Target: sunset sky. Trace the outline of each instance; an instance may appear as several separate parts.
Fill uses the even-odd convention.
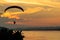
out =
[[[8,25],[12,26],[10,25],[14,26],[15,25],[12,25],[13,20],[15,19],[17,23],[15,24],[18,25],[31,26],[29,27],[34,26],[39,26],[37,27],[46,26],[60,26],[60,0],[0,0],[0,25],[3,26],[10,26]],[[8,7],[13,5],[14,6],[19,6],[23,8],[24,10],[24,12],[20,11],[22,10],[16,9],[10,9],[6,11],[8,12],[4,12],[4,10]],[[15,26],[15,27],[16,27],[17,26]]]

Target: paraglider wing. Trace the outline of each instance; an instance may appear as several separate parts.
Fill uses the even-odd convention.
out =
[[[11,6],[7,8],[4,10],[5,13],[8,9],[13,8],[17,8],[23,11],[24,13],[24,9],[22,7],[18,6]]]
[[[13,8],[17,8],[23,11],[24,13],[24,9],[22,7],[18,6],[11,6],[7,7],[4,11],[5,12],[9,9]],[[16,21],[13,21],[14,24],[16,24]]]

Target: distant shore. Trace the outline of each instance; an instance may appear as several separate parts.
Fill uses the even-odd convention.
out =
[[[27,27],[25,28],[13,28],[10,30],[18,30],[29,31],[60,31],[60,27]],[[0,29],[4,28],[6,27],[0,27]],[[9,29],[8,27],[7,29]]]

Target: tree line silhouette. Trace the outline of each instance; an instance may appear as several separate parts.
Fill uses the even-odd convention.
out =
[[[1,30],[0,28],[0,40],[23,40],[24,36],[22,35],[21,31],[22,33],[22,29],[19,33],[19,31],[17,31],[14,33],[13,34],[13,30],[10,30],[6,28],[2,28]]]

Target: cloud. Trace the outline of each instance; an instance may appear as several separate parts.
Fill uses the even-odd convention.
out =
[[[51,0],[49,1],[56,2],[60,2],[60,0]]]
[[[1,17],[5,17],[11,19],[17,19],[21,20],[16,22],[18,23],[16,24],[21,25],[19,24],[23,25],[27,25],[40,26],[44,26],[42,25],[46,26],[55,25],[60,25],[60,20],[59,22],[60,18],[60,10],[59,3],[51,1],[44,1],[46,2],[41,1],[42,5],[41,3],[41,6],[39,1],[36,6],[35,4],[33,5],[26,3],[29,5],[21,4],[22,5],[18,4],[18,5],[23,7],[25,11],[23,12],[8,12],[1,14]],[[7,6],[12,6],[7,4],[6,6],[9,7]],[[22,20],[19,19],[24,19]],[[7,22],[10,23],[12,22]],[[15,4],[14,3],[14,5],[15,5]],[[17,4],[16,3],[16,5],[17,5]]]
[[[44,8],[40,7],[36,7],[34,8],[30,8],[26,9],[24,13],[29,14],[38,12],[44,10]]]
[[[47,6],[56,7],[60,8],[60,5],[59,7],[60,3],[59,1],[60,1],[60,0],[18,0],[14,1],[15,0],[8,0],[10,1],[6,0],[4,1],[2,0],[1,3],[5,3],[3,2],[8,3],[20,3],[29,4],[40,5]]]
[[[7,12],[2,14],[1,17],[5,17],[10,18],[20,19],[20,15],[23,14],[31,14],[42,11],[42,10],[46,10],[42,7],[36,7],[34,8],[29,8],[27,9],[23,12]]]

